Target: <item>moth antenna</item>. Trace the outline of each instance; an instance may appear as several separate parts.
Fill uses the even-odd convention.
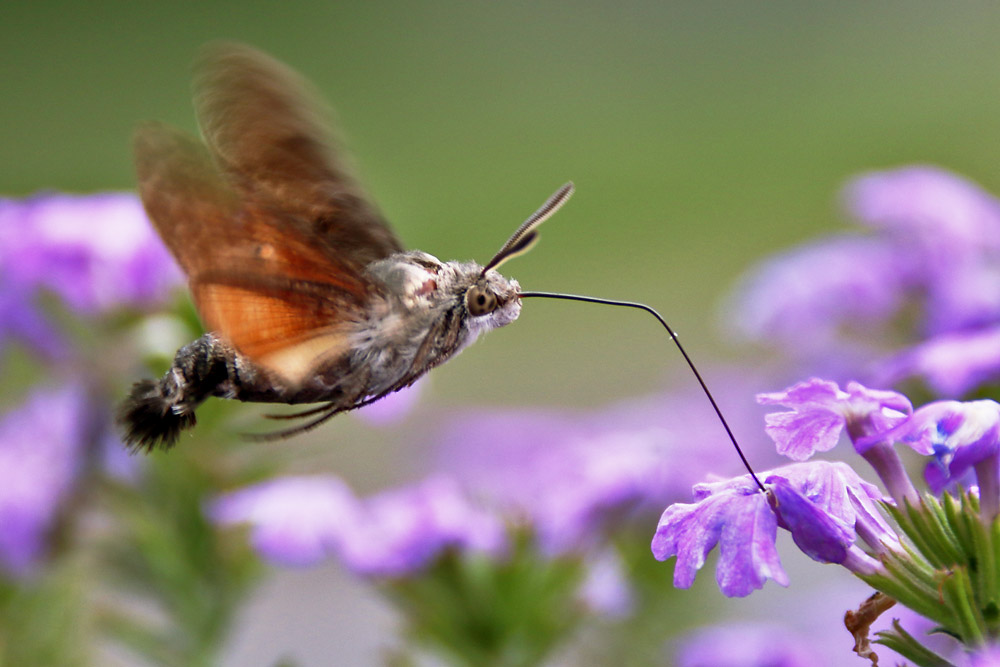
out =
[[[648,305],[636,302],[621,301],[587,296],[544,292],[523,292],[517,295],[521,298],[547,298],[632,308],[642,310],[654,316],[668,333],[682,355],[690,369],[696,378],[718,417],[739,457],[748,472],[761,491],[766,492],[765,487],[758,478],[751,466],[717,403],[700,373],[680,342],[678,337],[662,316],[654,309]]]
[[[537,228],[557,211],[568,199],[574,193],[574,186],[572,182],[568,182],[560,188],[537,210],[523,223],[517,229],[491,260],[487,263],[480,276],[485,275],[487,271],[496,268],[508,260],[526,252],[537,242],[538,238]]]

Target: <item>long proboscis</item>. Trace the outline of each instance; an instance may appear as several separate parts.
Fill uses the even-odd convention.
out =
[[[715,399],[694,363],[680,342],[679,338],[663,317],[654,309],[646,304],[579,295],[533,291],[520,293],[519,298],[546,298],[624,307],[642,310],[652,315],[665,329],[675,344],[706,395],[740,459],[753,480],[762,491],[767,491],[753,470]]]
[[[560,188],[516,230],[501,248],[485,266],[482,272],[483,276],[488,271],[496,268],[508,260],[526,252],[534,245],[538,238],[537,228],[550,217],[567,201],[574,191],[574,186],[572,182],[568,182]]]

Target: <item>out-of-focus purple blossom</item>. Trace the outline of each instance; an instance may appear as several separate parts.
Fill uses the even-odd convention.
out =
[[[352,523],[359,510],[357,501],[344,483],[336,478],[325,476],[304,476],[279,478],[224,495],[214,500],[206,511],[214,522],[222,525],[247,524],[251,525],[251,541],[255,548],[264,558],[281,565],[302,566],[315,564],[336,554],[344,528]]]
[[[753,339],[786,345],[785,351],[809,355],[814,373],[817,363],[826,363],[825,371],[834,377],[855,376],[881,385],[914,375],[925,377],[932,388],[944,395],[957,395],[998,376],[1000,369],[996,330],[1000,320],[1000,202],[977,186],[949,172],[932,167],[921,166],[864,174],[844,188],[845,207],[875,234],[868,237],[836,237],[792,251],[767,262],[752,272],[725,311],[728,317],[735,313],[735,326]],[[888,358],[885,349],[914,346]]]
[[[448,549],[479,552],[499,558],[506,551],[506,529],[500,520],[472,504],[454,481],[439,477],[363,499],[357,499],[341,480],[327,475],[279,478],[221,496],[208,505],[207,513],[213,521],[222,525],[250,524],[253,547],[265,558],[280,565],[307,566],[331,557],[339,557],[346,567],[358,574],[376,577],[404,576],[419,571]]]
[[[779,626],[762,624],[734,624],[700,629],[682,640],[676,654],[676,664],[680,667],[822,667],[832,664],[814,649],[814,643],[792,634],[788,629]]]
[[[915,376],[923,378],[936,393],[943,396],[961,396],[983,383],[997,378],[1000,373],[1000,325],[940,335],[910,347],[879,365],[876,373],[880,380],[887,384]]]
[[[107,193],[92,195],[43,194],[21,200],[0,200],[0,266],[6,289],[14,289],[24,294],[40,288],[54,292],[74,311],[87,315],[101,313],[120,306],[140,306],[161,301],[182,281],[181,273],[151,226],[137,197],[129,193]]]
[[[413,486],[396,489],[365,499],[349,525],[342,528],[340,554],[345,565],[355,573],[377,577],[397,577],[409,575],[426,567],[433,559],[449,549],[482,553],[492,557],[501,557],[507,550],[505,526],[499,518],[475,505],[453,480],[443,477],[434,477]]]
[[[387,426],[400,421],[410,414],[419,401],[422,390],[427,381],[423,379],[412,385],[392,393],[379,400],[356,411],[355,415],[375,426]]]
[[[826,351],[834,344],[842,326],[847,323],[855,328],[872,323],[880,323],[899,307],[908,278],[907,260],[899,255],[892,246],[881,239],[845,236],[803,246],[770,259],[759,265],[744,279],[724,308],[727,328],[738,332],[748,339],[766,341],[772,344],[789,344],[805,352]]]
[[[918,165],[891,170],[873,172],[857,177],[846,186],[843,193],[846,208],[860,221],[874,228],[901,234],[934,247],[956,248],[969,247],[977,249],[985,246],[1000,250],[1000,201],[976,185],[953,173],[934,166]]]
[[[674,573],[674,585],[684,589],[692,584],[708,553],[718,544],[720,549],[716,578],[722,592],[729,597],[742,597],[761,587],[768,577],[783,585],[789,584],[775,549],[776,528],[780,526],[790,531],[797,545],[809,556],[819,561],[840,563],[850,568],[870,573],[878,567],[878,563],[853,544],[859,535],[877,550],[897,547],[898,538],[880,515],[874,503],[885,499],[876,487],[864,481],[845,463],[818,461],[788,465],[761,475],[769,494],[762,494],[748,475],[721,482],[699,484],[694,487],[695,504],[675,503],[664,511],[652,543],[653,555],[660,561],[677,555]]]
[[[844,392],[835,383],[817,378],[812,378],[780,392],[766,393],[757,395],[758,403],[766,405],[782,405],[793,409],[787,412],[770,413],[765,416],[765,430],[778,445],[778,452],[796,461],[806,460],[816,452],[831,450],[837,443],[842,431],[846,429],[860,454],[871,444],[870,437],[886,431],[904,420],[913,411],[910,402],[905,396],[893,391],[870,389],[856,382],[849,382]]]
[[[924,332],[933,335],[984,325],[1000,316],[1000,202],[976,185],[954,174],[935,167],[917,166],[866,174],[856,179],[844,189],[847,208],[862,222],[882,231],[899,253],[913,258],[911,284],[919,288],[925,300]]]
[[[690,486],[710,470],[736,470],[739,464],[724,431],[703,395],[677,396],[655,395],[613,406],[593,415],[579,413],[531,410],[476,411],[451,421],[439,439],[438,467],[456,476],[480,497],[530,524],[546,553],[557,554],[587,546],[599,538],[611,520],[619,527],[622,518],[632,515],[657,512],[668,503],[685,495]],[[729,406],[722,395],[723,406],[737,433],[741,430],[739,422],[752,423],[761,417],[756,410],[751,416],[735,402]],[[732,385],[744,387],[738,379]]]
[[[73,490],[84,459],[88,434],[88,417],[84,392],[78,386],[69,385],[57,390],[38,389],[25,402],[0,418],[0,568],[16,576],[28,575],[46,552],[47,540],[61,507]]]

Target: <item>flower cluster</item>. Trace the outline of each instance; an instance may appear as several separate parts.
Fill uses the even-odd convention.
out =
[[[844,391],[834,383],[814,378],[781,392],[758,395],[759,403],[784,405],[790,410],[767,415],[766,428],[782,453],[799,461],[758,475],[763,481],[764,493],[749,475],[694,486],[694,503],[677,503],[665,509],[652,542],[653,555],[660,560],[676,557],[674,584],[689,588],[710,551],[718,545],[720,553],[716,571],[718,584],[726,596],[746,596],[770,578],[782,585],[790,583],[774,547],[778,528],[787,530],[800,550],[816,561],[837,564],[936,621],[974,648],[998,632],[988,615],[963,623],[956,619],[956,609],[991,605],[990,574],[985,585],[978,581],[982,562],[993,559],[987,538],[975,536],[982,526],[995,525],[1000,509],[1000,458],[1000,404],[989,400],[932,402],[913,411],[907,398],[893,391],[873,390],[852,381]],[[919,496],[893,445],[900,444],[930,458],[925,469],[936,490],[975,476],[974,495],[959,502]],[[843,462],[804,461],[815,453],[830,450],[845,432],[858,453],[870,463],[890,493],[885,495]],[[953,575],[971,567],[967,585],[945,582],[940,594],[946,603],[937,606],[933,583],[946,572]]]
[[[40,308],[39,299],[45,292],[56,295],[60,303],[76,314],[86,316],[106,314],[115,309],[161,303],[181,282],[180,272],[150,225],[137,198],[127,193],[106,193],[95,195],[40,194],[25,200],[0,199],[0,346],[9,340],[15,340],[50,358],[70,353],[62,335]]]
[[[114,457],[119,448],[108,445],[110,430],[104,409],[96,398],[105,387],[92,355],[79,345],[71,344],[67,332],[55,324],[46,308],[51,301],[75,315],[92,320],[120,309],[161,303],[180,282],[180,272],[155,234],[134,194],[107,193],[94,195],[40,194],[24,200],[0,199],[0,350],[14,341],[52,364],[42,364],[43,377],[24,402],[0,417],[0,565],[8,574],[22,576],[35,570],[46,552],[59,516],[89,461],[108,456],[107,464],[121,467]]]
[[[500,556],[507,548],[503,524],[494,516],[476,505],[453,480],[441,477],[429,479],[421,483],[360,499],[339,479],[327,476],[280,478],[224,495],[212,501],[207,511],[213,520],[221,525],[250,524],[252,532],[251,540],[261,555],[278,564],[303,566],[315,564],[327,558],[336,557],[356,574],[373,577],[399,577],[420,572],[436,558],[452,549]]]
[[[743,335],[756,340],[777,342],[810,357],[811,369],[827,368],[837,376],[864,376],[872,383],[887,385],[908,377],[920,377],[940,396],[962,395],[1000,374],[1000,241],[1000,201],[976,186],[942,169],[920,166],[863,175],[847,185],[843,198],[849,214],[867,228],[865,232],[813,243],[765,262],[748,276],[726,310]],[[910,336],[900,351],[898,336],[902,331]]]

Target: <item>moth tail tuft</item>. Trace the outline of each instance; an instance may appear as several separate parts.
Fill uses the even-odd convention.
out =
[[[175,401],[164,395],[162,383],[147,379],[134,384],[128,397],[120,404],[116,416],[116,421],[122,432],[122,439],[127,448],[133,452],[144,451],[148,454],[158,447],[165,450],[171,448],[177,441],[182,430],[193,427],[196,422],[194,411],[179,413],[174,410]]]

